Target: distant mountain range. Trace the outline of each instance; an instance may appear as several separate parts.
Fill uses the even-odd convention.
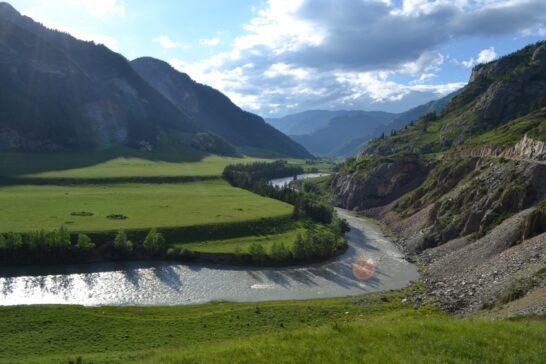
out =
[[[18,12],[9,4],[0,2],[0,150],[84,150],[105,149],[121,145],[147,150],[169,147],[193,148],[212,153],[233,155],[243,153],[252,155],[306,158],[312,157],[304,148],[265,123],[259,116],[242,111],[223,94],[207,86],[197,84],[186,75],[176,71],[163,62],[149,58],[135,60],[131,63],[105,46],[79,40],[65,33],[49,29]]]
[[[277,118],[266,119],[266,121],[302,145],[314,155],[334,157],[344,157],[356,155],[363,144],[383,133],[387,134],[394,130],[402,129],[407,123],[416,120],[430,112],[440,113],[453,97],[459,93],[457,91],[442,98],[414,108],[402,113],[392,113],[372,111],[355,111],[339,110],[335,111],[319,110],[308,111]]]

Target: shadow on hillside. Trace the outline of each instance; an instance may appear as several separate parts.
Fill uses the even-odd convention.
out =
[[[90,152],[52,152],[34,153],[12,152],[4,152],[0,153],[0,179],[5,179],[14,178],[27,175],[53,171],[63,171],[73,169],[90,167],[118,158],[137,158],[152,161],[169,162],[173,163],[194,162],[199,162],[209,154],[188,148],[169,151],[148,152],[127,148],[117,148],[114,149]]]

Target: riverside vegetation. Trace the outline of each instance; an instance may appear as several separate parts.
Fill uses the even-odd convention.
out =
[[[343,226],[334,215],[332,208],[316,195],[271,187],[267,182],[269,178],[284,177],[327,166],[308,161],[259,162],[255,159],[207,157],[201,162],[172,161],[164,162],[136,158],[107,160],[98,164],[74,169],[69,155],[64,161],[62,153],[51,153],[50,158],[59,162],[58,166],[66,165],[68,169],[55,172],[32,173],[33,165],[40,166],[41,156],[4,154],[4,186],[0,187],[0,199],[6,208],[0,210],[0,260],[5,264],[51,264],[136,259],[195,259],[200,252],[207,253],[210,260],[217,254],[231,256],[231,260],[255,264],[288,262],[331,256],[344,246]],[[224,176],[228,176],[228,171],[244,169],[244,175],[253,183],[245,186],[250,192],[231,186],[220,178],[221,168],[225,168]],[[145,165],[149,183],[130,182]],[[179,176],[187,176],[196,179],[207,177],[207,181],[164,182]],[[26,171],[22,172],[17,162],[23,158],[29,163],[25,165]],[[236,160],[245,162],[232,167],[225,167]],[[28,231],[29,220],[36,231]]]

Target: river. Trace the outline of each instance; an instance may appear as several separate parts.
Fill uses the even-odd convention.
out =
[[[257,269],[204,264],[190,264],[149,262],[131,263],[113,263],[58,267],[39,267],[12,269],[0,273],[0,305],[43,304],[121,305],[177,305],[201,303],[217,300],[242,301],[255,301],[297,299],[307,299],[356,295],[371,292],[399,289],[418,279],[417,267],[404,260],[402,255],[395,246],[372,221],[357,216],[351,212],[339,209],[337,213],[351,224],[351,230],[347,235],[350,246],[344,254],[327,262],[304,267]]]
[[[275,179],[270,180],[271,185],[275,186],[276,187],[282,187],[289,184],[289,183],[295,179],[299,180],[304,179],[320,177],[330,175],[327,173],[304,173],[306,174],[301,174],[294,177],[294,176]]]

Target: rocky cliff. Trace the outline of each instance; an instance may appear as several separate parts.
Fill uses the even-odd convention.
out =
[[[424,118],[402,129],[392,136],[375,141],[364,147],[357,160],[348,160],[332,183],[331,190],[338,204],[346,208],[357,209],[383,221],[398,236],[400,245],[408,254],[419,256],[428,266],[425,280],[429,294],[416,300],[428,299],[448,310],[463,313],[475,312],[485,307],[501,306],[546,285],[545,277],[536,274],[546,262],[546,194],[546,43],[538,43],[494,62],[476,67],[468,85],[448,105],[439,117]],[[528,283],[524,292],[514,296],[511,291],[520,291],[523,280]],[[534,305],[528,312],[544,309],[544,305]]]

